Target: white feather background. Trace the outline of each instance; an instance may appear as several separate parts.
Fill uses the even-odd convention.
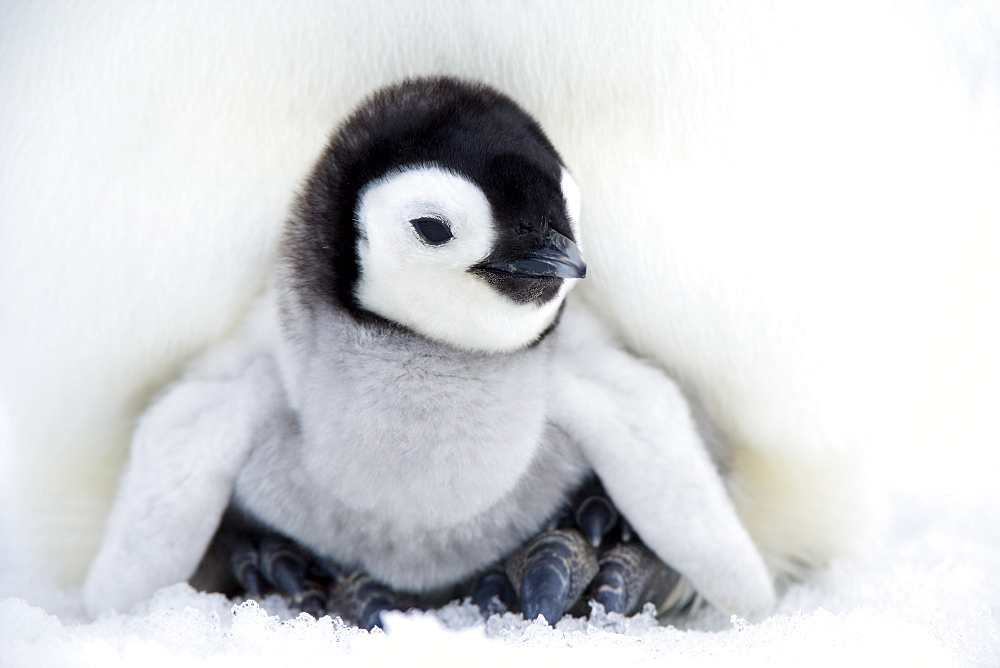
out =
[[[96,546],[136,415],[149,397],[185,360],[229,331],[262,285],[288,203],[335,125],[365,93],[405,75],[445,73],[487,81],[510,94],[541,120],[584,192],[582,222],[591,272],[583,291],[633,349],[662,363],[699,394],[737,445],[731,489],[755,537],[779,570],[842,553],[876,513],[854,481],[866,469],[877,492],[903,484],[935,495],[988,489],[1000,457],[1000,262],[1000,5],[994,2],[924,3],[565,2],[9,3],[0,6],[0,412],[0,454],[4,459],[0,551],[66,583],[79,583]]]

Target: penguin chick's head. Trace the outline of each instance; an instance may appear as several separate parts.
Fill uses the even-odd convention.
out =
[[[578,244],[579,195],[575,183],[538,124],[509,98],[492,89],[447,78],[414,79],[379,91],[359,107],[335,134],[308,181],[286,235],[284,249],[291,286],[307,304],[314,298],[349,311],[360,320],[385,320],[457,349],[494,353],[520,349],[538,340],[555,322],[568,288],[587,271]]]

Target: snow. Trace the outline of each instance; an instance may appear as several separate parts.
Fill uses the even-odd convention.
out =
[[[371,633],[344,626],[338,619],[292,616],[279,599],[270,596],[261,603],[231,601],[221,595],[198,592],[183,583],[166,588],[130,614],[110,614],[93,621],[85,620],[77,593],[56,588],[18,572],[7,572],[0,580],[0,666],[119,666],[150,665],[249,666],[325,662],[341,666],[404,665],[427,661],[442,665],[514,665],[521,663],[585,666],[668,664],[672,666],[847,665],[855,660],[874,665],[993,666],[1000,664],[1000,581],[993,576],[1000,561],[1000,495],[986,488],[951,488],[935,491],[897,484],[887,497],[890,520],[861,554],[834,563],[829,569],[785,591],[773,616],[755,625],[706,609],[689,619],[662,626],[647,612],[628,619],[594,610],[589,619],[564,618],[554,629],[510,614],[483,622],[469,603],[456,603],[432,613],[392,613],[386,616],[386,630]]]

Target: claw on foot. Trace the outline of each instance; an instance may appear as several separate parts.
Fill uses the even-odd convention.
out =
[[[260,569],[257,549],[248,540],[239,540],[234,544],[230,557],[231,572],[244,591],[247,598],[259,598],[263,594],[264,584],[263,576]]]
[[[520,596],[522,610],[526,619],[535,619],[540,613],[549,625],[555,625],[565,612],[580,596],[598,571],[598,565],[595,551],[579,531],[571,529],[557,529],[541,533],[506,561],[507,574]]]
[[[629,615],[639,611],[645,603],[651,602],[658,606],[667,599],[679,580],[679,574],[661,561],[646,547],[638,542],[616,545],[601,557],[599,571],[594,581],[592,598],[603,605],[607,612],[616,612]]]
[[[600,546],[604,536],[610,532],[617,523],[619,515],[608,497],[601,495],[594,495],[586,498],[576,509],[575,518],[577,525],[594,548]]]
[[[592,599],[603,606],[606,612],[610,613],[614,612],[624,614],[627,608],[628,596],[628,587],[622,570],[615,564],[603,564],[593,584],[594,590]]]
[[[341,578],[331,592],[330,607],[345,620],[352,622],[367,630],[383,626],[382,612],[399,609],[399,605],[393,593],[385,586],[360,571],[354,571]]]
[[[268,535],[261,540],[259,548],[259,562],[262,573],[278,590],[290,597],[294,605],[317,618],[323,616],[327,598],[321,587],[314,582],[306,579],[306,563],[292,543],[275,535]]]
[[[633,540],[634,534],[630,524],[623,516],[620,523],[620,534],[622,543],[627,543]]]
[[[475,588],[472,598],[473,603],[478,607],[483,617],[487,618],[495,614],[503,614],[513,607],[516,595],[512,585],[506,574],[499,571],[489,571],[480,578]]]

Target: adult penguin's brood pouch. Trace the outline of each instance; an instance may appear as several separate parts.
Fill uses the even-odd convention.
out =
[[[443,77],[408,81],[378,92],[361,105],[333,137],[305,186],[287,230],[274,282],[233,339],[197,360],[147,411],[137,429],[126,474],[84,592],[91,610],[126,607],[166,584],[191,577],[226,513],[214,547],[233,559],[237,578],[248,592],[269,585],[292,595],[301,606],[332,607],[365,626],[376,622],[379,609],[407,603],[432,604],[445,595],[468,593],[487,607],[511,589],[510,603],[553,622],[579,599],[591,597],[628,612],[646,600],[665,604],[680,574],[710,603],[743,617],[760,618],[774,606],[774,588],[761,556],[739,519],[685,397],[662,371],[625,352],[595,317],[566,294],[585,273],[576,184],[539,125],[509,98],[489,88]],[[330,592],[310,584],[316,564],[333,584]]]

